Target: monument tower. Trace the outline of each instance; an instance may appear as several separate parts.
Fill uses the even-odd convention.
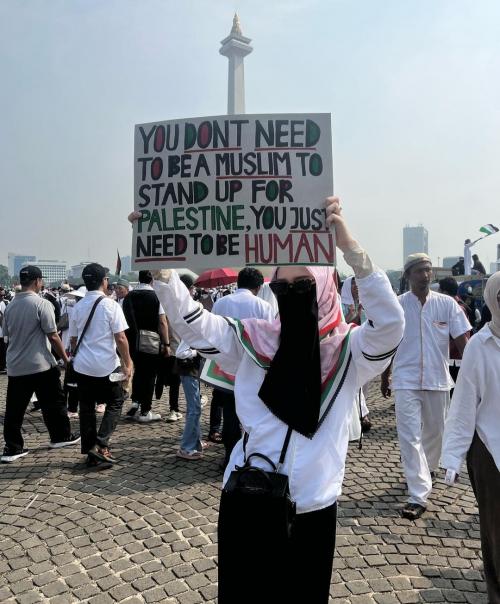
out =
[[[238,15],[235,13],[233,20],[233,25],[229,36],[221,41],[220,53],[228,58],[228,107],[227,112],[229,115],[245,113],[244,65],[244,57],[252,52],[253,48],[249,45],[252,40],[242,35],[241,28]]]

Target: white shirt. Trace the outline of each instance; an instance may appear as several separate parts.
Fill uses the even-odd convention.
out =
[[[475,243],[470,243],[468,244],[464,244],[464,275],[467,276],[472,274],[472,265],[473,267],[471,249],[474,244]]]
[[[403,314],[385,273],[378,271],[358,281],[358,286],[364,302],[367,315],[373,321],[353,330],[346,354],[352,353],[352,359],[333,405],[314,437],[309,439],[293,431],[282,471],[289,476],[291,495],[297,505],[298,512],[303,513],[321,509],[333,504],[341,493],[348,443],[348,426],[356,393],[362,385],[381,373],[388,363],[403,334]],[[235,390],[236,412],[248,437],[247,452],[260,452],[277,463],[288,427],[272,414],[258,395],[266,372],[245,351],[233,329],[225,318],[201,309],[191,298],[176,272],[172,271],[169,283],[154,281],[154,287],[177,333],[201,355],[215,360],[223,370],[235,375]],[[236,465],[243,465],[243,448],[241,439],[234,448],[224,476],[225,482]],[[268,469],[265,462],[255,459],[255,465]]]
[[[3,316],[5,315],[5,311],[7,306],[3,300],[1,301],[0,302],[0,312]],[[3,337],[3,330],[1,325],[0,328],[0,338]]]
[[[404,312],[406,325],[403,339],[394,358],[392,385],[393,390],[430,390],[445,391],[453,387],[453,381],[449,373],[449,337],[456,338],[472,329],[462,310],[453,298],[430,290],[424,306],[416,295],[410,291],[398,297]]]
[[[154,291],[154,289],[151,285],[147,284],[139,283],[135,289],[136,290],[145,290]],[[165,315],[165,312],[160,302],[159,309],[159,315]],[[120,306],[124,305],[123,304],[123,299],[121,299],[120,302]]]
[[[499,396],[500,374],[500,339],[493,335],[487,324],[470,339],[465,349],[461,367],[444,430],[441,466],[459,473],[461,466],[470,447],[475,430],[492,456],[500,472],[500,400]]]
[[[239,288],[232,294],[227,295],[217,300],[212,308],[212,312],[218,315],[240,319],[253,318],[263,319],[269,321],[275,320],[273,310],[270,304],[264,300],[256,296],[249,289]]]
[[[128,327],[122,310],[118,303],[105,295],[100,291],[89,291],[81,301],[75,306],[71,317],[69,330],[70,336],[80,338],[91,309],[99,296],[103,298],[98,305],[76,355],[74,362],[74,368],[79,373],[96,377],[105,377],[112,373],[120,364],[120,360],[116,353],[115,334],[125,331]]]

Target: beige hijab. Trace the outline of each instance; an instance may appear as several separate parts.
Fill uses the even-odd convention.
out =
[[[493,274],[488,280],[484,292],[484,299],[492,315],[492,319],[489,324],[489,328],[495,336],[500,338],[500,305],[497,298],[500,291],[500,271]]]

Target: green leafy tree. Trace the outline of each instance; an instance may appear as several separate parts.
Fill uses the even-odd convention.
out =
[[[8,273],[8,268],[4,265],[0,265],[0,285],[6,286],[10,286],[11,284],[11,279]]]

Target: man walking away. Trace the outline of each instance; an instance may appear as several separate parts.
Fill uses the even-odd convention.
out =
[[[402,511],[402,516],[415,521],[426,509],[427,501],[432,489],[432,478],[439,465],[445,417],[449,404],[449,391],[453,385],[448,364],[450,335],[456,345],[459,353],[463,352],[471,326],[459,306],[451,297],[430,290],[432,274],[432,264],[427,254],[420,253],[409,255],[404,270],[412,290],[398,297],[405,314],[405,327],[404,336],[394,359],[393,382],[397,428],[404,473],[408,484],[409,501]],[[390,396],[390,366],[382,375],[381,391],[384,397]]]
[[[81,452],[87,455],[87,466],[91,469],[103,469],[109,467],[116,461],[109,450],[109,442],[119,419],[124,399],[124,393],[121,381],[112,381],[111,374],[115,373],[121,363],[124,384],[131,378],[132,365],[125,331],[128,327],[122,310],[118,304],[104,293],[107,288],[107,279],[104,267],[93,262],[84,268],[82,275],[87,291],[86,295],[75,307],[70,323],[71,346],[74,354],[74,365],[80,405],[80,426],[82,435]],[[105,412],[98,430],[96,424],[96,402],[106,402]],[[121,357],[117,357],[117,347]]]
[[[0,461],[10,463],[28,454],[28,450],[24,448],[24,443],[21,431],[25,413],[34,392],[37,397],[42,411],[43,419],[50,435],[50,448],[59,448],[79,443],[79,436],[71,433],[71,426],[66,412],[65,399],[60,379],[60,372],[55,359],[51,352],[51,345],[60,357],[67,365],[68,359],[58,335],[53,307],[49,301],[45,300],[38,295],[43,285],[42,273],[38,267],[26,266],[20,270],[20,282],[23,290],[16,294],[13,302],[7,306],[3,323],[3,336],[8,339],[7,358],[8,385],[4,427],[5,448]]]
[[[133,291],[128,294],[123,303],[123,311],[129,327],[127,334],[130,349],[135,368],[132,385],[132,407],[127,413],[127,418],[136,419],[141,423],[147,423],[160,420],[162,415],[152,412],[152,400],[154,392],[155,380],[158,372],[160,359],[160,352],[165,355],[169,355],[169,333],[164,311],[151,285],[153,280],[151,271],[142,269],[139,273],[139,284]],[[140,405],[140,414],[136,415]],[[146,344],[151,350],[146,351]]]

